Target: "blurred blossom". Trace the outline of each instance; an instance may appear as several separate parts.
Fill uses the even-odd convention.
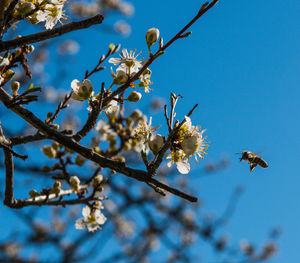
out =
[[[11,257],[16,257],[18,255],[20,247],[18,247],[20,246],[14,243],[9,243],[4,245],[4,249],[5,253]]]
[[[101,6],[104,6],[116,9],[120,3],[120,0],[101,0],[100,3]]]
[[[182,231],[180,235],[181,241],[184,245],[188,245],[194,242],[195,242],[197,237],[196,237],[195,233],[191,232],[193,231],[189,231],[183,230],[185,231]]]
[[[71,10],[76,14],[80,16],[87,17],[97,15],[101,11],[98,3],[89,3],[84,2],[80,3],[71,3]]]
[[[77,218],[77,214],[78,215],[80,211],[79,212],[79,208],[75,207],[73,209],[72,207],[69,211],[69,216],[71,220],[75,218],[76,216]]]
[[[108,136],[114,136],[118,135],[110,128],[110,125],[106,124],[106,121],[102,119],[101,120],[100,119],[96,125],[95,130],[98,131],[100,141],[101,140],[107,140]]]
[[[31,252],[29,256],[29,259],[31,263],[39,262],[39,254],[38,254],[35,252]]]
[[[193,211],[189,210],[188,210],[184,212],[183,219],[186,224],[192,224],[194,221],[196,217],[195,213]]]
[[[248,240],[244,239],[242,239],[239,244],[241,251],[242,251],[246,254],[248,255],[252,255],[254,253],[254,249],[252,245],[250,244]]]
[[[77,116],[67,116],[65,120],[62,123],[61,129],[64,130],[70,130],[74,131],[77,130],[79,126],[80,120]]]
[[[45,66],[44,63],[34,63],[32,67],[31,68],[32,73],[35,75],[40,75],[44,73],[45,72],[44,69]]]
[[[77,53],[79,51],[80,47],[77,41],[76,41],[70,39],[63,41],[58,47],[58,53],[61,55],[73,55]]]
[[[126,220],[127,219],[117,217],[115,221],[116,226],[118,230],[123,236],[128,238],[129,237],[134,233],[135,227],[134,223],[132,221]]]
[[[44,89],[45,95],[46,100],[51,103],[53,103],[57,102],[59,98],[59,94],[57,90],[57,88],[56,90],[53,86],[49,86]]]
[[[106,210],[107,210],[111,213],[115,213],[117,209],[117,207],[115,203],[110,199],[108,199],[107,201],[106,199],[105,206]],[[107,188],[106,186],[105,190]]]
[[[34,61],[37,62],[46,62],[49,58],[49,52],[44,48],[40,49],[38,49],[37,52],[34,53]]]
[[[117,21],[114,25],[114,28],[115,32],[119,33],[126,37],[129,35],[130,35],[131,31],[131,26],[126,22],[122,20]]]
[[[158,251],[160,248],[160,241],[155,234],[151,233],[148,237],[150,241],[149,244],[151,250],[154,251]]]
[[[270,238],[273,239],[278,238],[282,233],[282,229],[279,227],[275,227],[270,233]]]
[[[119,110],[118,102],[115,100],[111,100],[109,103],[104,109],[105,112],[108,117],[111,118],[116,115],[118,114]]]
[[[58,219],[56,219],[52,222],[53,228],[57,233],[62,234],[64,232],[65,228],[65,224],[63,223],[64,222]]]
[[[120,13],[121,11],[124,15],[129,16],[133,15],[134,11],[134,6],[130,3],[126,2],[124,2],[120,4]]]
[[[163,98],[159,97],[153,97],[155,98],[151,99],[150,108],[155,111],[162,110],[164,105],[166,104],[165,100]]]
[[[275,243],[272,242],[267,244],[263,247],[263,251],[260,257],[261,260],[266,260],[270,258],[270,257],[274,255],[274,254],[277,250],[277,247]]]

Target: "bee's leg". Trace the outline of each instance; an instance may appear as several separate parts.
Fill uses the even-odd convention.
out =
[[[252,173],[253,169],[258,165],[255,163],[250,163],[250,173]]]

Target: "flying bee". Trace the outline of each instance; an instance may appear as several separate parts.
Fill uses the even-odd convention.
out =
[[[240,161],[245,160],[250,164],[250,173],[252,172],[254,168],[258,165],[264,168],[267,168],[268,166],[267,162],[263,159],[255,154],[249,151],[243,151],[242,156],[241,155]]]

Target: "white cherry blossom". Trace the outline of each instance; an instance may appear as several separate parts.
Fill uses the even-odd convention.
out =
[[[45,5],[42,10],[39,10],[36,14],[36,18],[38,21],[39,22],[46,22],[45,25],[46,29],[52,29],[57,23],[59,21],[63,18],[63,10],[64,4],[66,0],[52,0],[50,3]]]
[[[120,58],[113,58],[109,59],[109,63],[111,63],[115,65],[119,65],[119,64],[123,63],[129,68],[131,73],[132,69],[139,68],[143,67],[141,61],[138,61],[137,58],[139,55],[140,54],[135,55],[135,51],[130,51],[130,53],[128,53],[127,49],[123,49]]]
[[[83,229],[87,228],[89,232],[91,232],[101,229],[101,225],[102,225],[106,222],[107,218],[101,213],[100,209],[92,210],[91,209],[89,206],[85,206],[82,210],[82,212],[83,218],[78,219],[75,223],[75,228],[78,229]],[[102,204],[98,207],[103,208]]]
[[[82,82],[78,81],[80,80],[74,79],[71,84],[71,88],[73,89],[72,98],[72,99],[80,101],[83,101],[88,99],[92,97],[94,93],[93,90],[93,86],[90,80],[86,79],[85,78]]]

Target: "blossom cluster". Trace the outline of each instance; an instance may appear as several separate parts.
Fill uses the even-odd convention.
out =
[[[174,162],[177,168],[180,173],[185,174],[189,173],[190,169],[189,158],[195,156],[196,161],[198,161],[197,156],[201,159],[203,158],[208,145],[206,141],[206,137],[202,137],[205,130],[201,130],[200,126],[193,126],[190,118],[186,116],[185,119],[185,123],[180,127],[176,137],[173,143],[172,148],[170,153],[167,157],[167,159],[171,159],[167,164],[170,168]]]
[[[83,229],[87,228],[89,232],[93,232],[99,229],[101,229],[101,225],[103,225],[106,221],[107,219],[100,210],[104,208],[101,202],[102,201],[96,201],[92,206],[92,208],[88,205],[83,208],[82,211],[83,218],[78,219],[75,223],[75,228],[78,229]]]
[[[18,16],[23,17],[27,17],[29,22],[33,24],[36,24],[41,22],[45,22],[46,29],[52,29],[60,20],[64,18],[64,13],[63,8],[66,0],[20,0],[14,14],[17,18]]]
[[[135,51],[132,51],[128,52],[127,49],[123,49],[120,58],[111,58],[108,62],[118,66],[115,73],[111,67],[111,73],[114,80],[113,81],[112,85],[120,85],[124,84],[138,72],[147,62],[147,60],[142,61],[137,59],[139,55],[139,52],[136,56]],[[149,85],[153,83],[150,80],[151,74],[152,74],[151,70],[148,68],[139,76],[140,83],[136,85],[145,88],[145,92],[149,94],[150,90]]]

